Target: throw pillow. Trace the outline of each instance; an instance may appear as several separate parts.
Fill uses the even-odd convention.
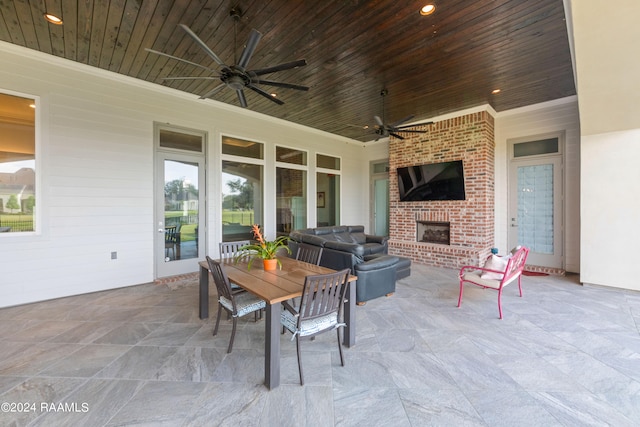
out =
[[[508,261],[508,260],[496,255],[491,255],[484,264],[484,268],[487,269],[502,271],[505,271]],[[481,278],[484,279],[501,280],[505,274],[485,271],[481,274]]]

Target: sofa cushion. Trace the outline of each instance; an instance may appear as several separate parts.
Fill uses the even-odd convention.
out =
[[[386,247],[378,243],[366,243],[361,245],[359,245],[363,247],[363,252],[365,255],[376,254],[384,254],[386,249]]]
[[[291,233],[290,237],[294,240],[299,242],[311,244],[317,246],[323,247],[326,240],[322,237],[313,234],[295,233]]]
[[[365,244],[367,240],[366,235],[362,232],[354,232],[350,233],[351,242],[358,244]]]
[[[324,243],[324,247],[341,251],[353,254],[360,258],[364,257],[364,248],[362,245],[358,245],[354,243],[341,242],[335,241],[327,241]]]
[[[393,266],[397,264],[399,260],[398,257],[393,256],[389,255],[381,255],[383,256],[374,257],[364,262],[357,264],[355,268],[358,271],[365,271],[378,270],[389,266]]]
[[[302,231],[309,234],[314,234],[319,236],[326,237],[329,235],[333,234],[333,228],[331,227],[318,227],[316,228],[306,229]]]
[[[346,231],[342,232],[333,233],[333,238],[334,236],[335,241],[347,243],[357,243],[352,240],[351,235],[351,234]]]

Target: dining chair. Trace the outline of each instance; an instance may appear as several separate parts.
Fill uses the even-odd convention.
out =
[[[320,261],[322,256],[323,248],[319,246],[302,243],[297,243],[297,250],[295,259],[306,262],[316,265],[320,265]]]
[[[220,242],[219,247],[220,259],[232,259],[240,252],[240,248],[250,244],[250,240],[242,240],[240,241]],[[232,290],[236,292],[245,291],[230,280]]]
[[[169,257],[169,250],[173,258],[179,258],[179,250],[178,253],[178,257],[176,254],[178,247],[180,244],[180,224],[175,226],[165,226],[165,257]]]
[[[216,286],[218,297],[218,311],[213,336],[217,335],[219,325],[222,311],[225,310],[232,318],[232,332],[228,348],[227,353],[231,353],[237,326],[237,318],[244,316],[253,312],[257,322],[258,312],[266,307],[265,301],[248,292],[236,292],[232,291],[229,280],[220,263],[207,256],[206,258],[210,272]]]
[[[340,328],[345,327],[345,323],[341,322],[343,306],[349,274],[349,270],[345,269],[341,271],[332,273],[306,276],[299,304],[295,307],[288,301],[282,302],[284,309],[281,315],[281,323],[283,327],[291,332],[296,341],[297,356],[299,369],[300,384],[304,385],[300,346],[300,338],[307,337],[312,338],[321,333],[336,330],[337,334],[341,365],[344,366],[344,359],[340,336]]]
[[[219,245],[220,259],[227,259],[234,258],[237,253],[240,252],[240,248],[250,244],[250,240],[242,240],[240,241],[220,242]]]

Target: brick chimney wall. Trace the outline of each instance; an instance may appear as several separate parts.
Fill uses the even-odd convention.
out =
[[[390,230],[389,253],[410,258],[416,263],[457,269],[464,265],[481,265],[490,253],[490,249],[494,246],[494,118],[487,112],[479,112],[441,121],[422,127],[429,133],[421,134],[404,134],[404,141],[391,137],[389,145],[390,175]],[[396,168],[400,167],[443,162],[462,159],[464,172],[466,201],[437,201],[399,202]],[[417,242],[417,221],[450,222],[450,245]]]

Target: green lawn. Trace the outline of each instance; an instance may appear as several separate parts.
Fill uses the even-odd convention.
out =
[[[238,211],[222,210],[222,220],[223,224],[231,224],[250,225],[254,225],[254,211]]]
[[[11,227],[11,231],[34,231],[33,218],[33,214],[22,214],[0,213],[0,226],[5,227]]]

